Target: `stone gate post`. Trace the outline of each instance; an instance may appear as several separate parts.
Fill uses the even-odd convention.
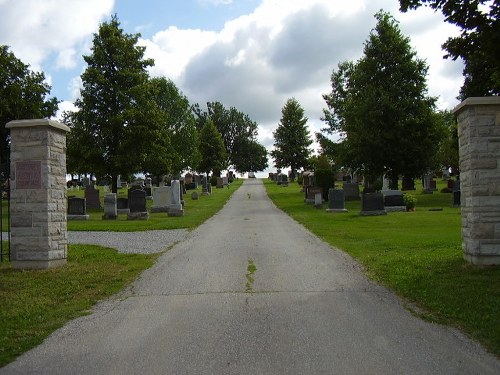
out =
[[[470,97],[454,108],[454,112],[458,119],[461,193],[462,239],[463,254],[465,259],[476,265],[487,265],[500,264],[500,97]]]
[[[66,180],[66,135],[70,130],[67,126],[55,121],[43,119],[34,120],[18,120],[9,122],[6,127],[10,129],[11,139],[11,203],[10,207],[11,227],[11,260],[14,268],[27,269],[40,269],[57,267],[66,264],[67,253]]]

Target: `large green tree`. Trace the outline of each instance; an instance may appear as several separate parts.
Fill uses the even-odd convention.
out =
[[[243,174],[247,172],[256,172],[264,170],[268,167],[267,152],[266,148],[256,141],[249,139],[240,139],[235,145],[233,155],[233,164],[237,172]]]
[[[4,176],[8,175],[10,150],[10,132],[5,126],[9,121],[26,119],[49,118],[55,116],[58,109],[58,101],[56,97],[49,98],[51,86],[46,83],[44,73],[30,70],[29,65],[25,64],[10,51],[8,46],[2,45],[0,48],[0,164],[4,166],[0,171]]]
[[[195,118],[188,100],[171,80],[163,78],[151,78],[152,92],[152,98],[161,111],[163,116],[162,123],[162,129],[167,132],[167,136],[170,140],[170,145],[167,154],[171,165],[169,170],[164,170],[162,174],[170,173],[174,175],[180,174],[183,170],[196,168],[199,161],[198,138],[198,133]],[[152,155],[153,160],[156,155]]]
[[[274,150],[270,151],[277,168],[285,168],[290,167],[293,176],[295,176],[296,171],[307,166],[309,158],[312,152],[310,146],[312,142],[307,126],[308,118],[304,116],[304,111],[299,102],[294,98],[289,98],[282,109],[282,116],[279,124],[277,128],[273,133],[274,137]]]
[[[447,22],[457,25],[461,32],[459,36],[451,37],[443,44],[443,49],[447,50],[446,58],[456,59],[461,58],[464,62],[464,83],[461,89],[459,98],[463,100],[470,96],[500,95],[500,1],[494,0],[400,0],[401,10],[405,12],[409,9],[416,9],[422,5],[429,6],[436,10],[441,10]]]
[[[198,104],[192,108],[197,117],[198,128],[201,129],[205,122],[209,119],[213,122],[223,139],[226,150],[227,160],[227,164],[233,167],[240,172],[250,172],[249,166],[256,168],[264,165],[258,160],[262,161],[262,146],[258,147],[256,138],[258,134],[258,126],[256,122],[250,119],[250,117],[233,107],[227,109],[221,102],[207,102],[207,111],[202,111]],[[253,155],[249,152],[258,150],[259,155]],[[253,162],[248,164],[248,158],[253,158]]]
[[[69,117],[73,120],[70,124],[85,146],[84,152],[91,148],[89,156],[86,161],[91,163],[84,168],[99,176],[112,177],[112,192],[117,192],[117,175],[128,175],[142,170],[151,150],[159,153],[165,148],[163,140],[152,147],[152,143],[165,134],[161,132],[162,117],[150,94],[151,92],[146,68],[153,65],[153,60],[144,58],[145,47],[136,46],[140,34],[126,34],[121,28],[117,17],[113,16],[109,22],[102,23],[94,36],[90,55],[83,56],[87,66],[81,77],[83,85],[81,97],[74,103],[79,110]],[[75,145],[75,141],[69,144]]]
[[[332,75],[332,93],[324,95],[328,108],[323,112],[330,131],[340,132],[343,140],[339,148],[344,161],[349,160],[350,167],[362,169],[367,177],[373,179],[387,172],[391,177],[391,186],[396,189],[397,179],[401,173],[409,177],[415,177],[434,165],[436,153],[442,134],[434,114],[435,98],[427,96],[426,76],[428,68],[427,64],[416,56],[410,45],[409,39],[402,34],[396,20],[389,14],[381,11],[375,15],[378,22],[365,44],[363,57],[356,63],[342,63]]]
[[[220,171],[224,170],[227,166],[227,157],[226,150],[222,136],[210,118],[204,124],[200,132],[200,140],[199,145],[200,159],[197,170],[206,173],[208,177],[212,171],[216,175],[220,175]]]

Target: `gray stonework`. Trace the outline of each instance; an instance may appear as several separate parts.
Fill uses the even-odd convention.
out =
[[[39,269],[56,267],[66,264],[67,252],[67,226],[66,159],[66,134],[70,129],[59,122],[43,119],[35,120],[18,120],[9,122],[6,126],[10,130],[11,140],[11,197],[10,206],[11,228],[11,240],[10,244],[13,267],[23,269]]]
[[[476,98],[472,97],[467,99],[455,108],[454,112],[458,119],[459,133],[460,173],[462,230],[462,245],[465,259],[476,265],[485,265],[500,264],[500,97],[486,97]]]

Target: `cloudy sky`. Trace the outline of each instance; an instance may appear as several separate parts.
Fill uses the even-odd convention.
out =
[[[362,56],[363,46],[376,22],[373,15],[380,9],[390,12],[399,22],[403,33],[408,36],[419,57],[425,59],[430,66],[428,80],[429,94],[438,97],[440,109],[451,109],[458,103],[456,97],[462,82],[462,63],[443,59],[441,44],[450,36],[458,33],[454,26],[444,23],[442,15],[425,8],[404,14],[399,13],[399,0],[81,0],[0,0],[0,44],[8,45],[16,56],[35,70],[43,71],[52,87],[52,95],[63,101],[61,109],[70,109],[79,92],[81,74],[85,68],[82,54],[89,54],[93,35],[101,22],[110,20],[111,15],[116,13],[126,33],[141,33],[140,44],[146,46],[146,56],[155,59],[155,66],[150,69],[151,76],[165,76],[173,80],[192,103],[199,103],[204,108],[207,101],[220,101],[227,108],[234,106],[259,124],[259,141],[271,150],[273,142],[272,134],[279,122],[282,108],[288,98],[295,97],[305,110],[311,134],[325,126],[320,119],[325,103],[321,95],[330,91],[330,74],[342,60],[356,60]]]

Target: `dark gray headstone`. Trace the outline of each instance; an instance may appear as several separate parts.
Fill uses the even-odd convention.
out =
[[[402,194],[400,195],[388,195],[384,197],[384,205],[387,206],[391,207],[396,206],[403,206],[407,205],[405,204],[403,195]]]
[[[70,215],[86,215],[86,198],[68,197],[68,201],[67,214]]]
[[[129,191],[129,196],[128,200],[129,208],[131,213],[141,212],[145,212],[147,211],[146,206],[146,193],[144,190],[136,189],[137,190],[133,190]]]
[[[346,201],[350,201],[359,200],[360,198],[360,194],[359,185],[356,183],[350,183],[344,182],[343,185],[343,190],[345,195],[345,199]]]
[[[129,208],[128,205],[128,198],[119,197],[121,198],[117,198],[117,209],[120,210],[124,210]]]
[[[100,195],[100,191],[92,186],[87,186],[84,192],[84,194],[86,201],[86,207],[88,208],[97,209],[101,209],[100,198],[99,193]]]
[[[366,193],[362,195],[362,209],[360,213],[362,215],[386,215],[387,213],[384,208],[384,198],[382,193]]]
[[[403,177],[402,182],[402,189],[400,190],[416,190],[415,187],[414,179],[406,177]]]
[[[345,208],[345,195],[343,190],[338,189],[330,188],[328,192],[328,206],[329,206],[327,210],[329,212],[348,212]]]

